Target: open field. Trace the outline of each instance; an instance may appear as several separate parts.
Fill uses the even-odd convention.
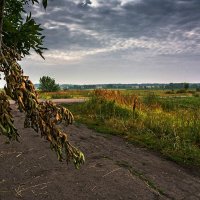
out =
[[[133,94],[138,96],[141,97],[147,96],[149,93],[153,93],[161,97],[185,97],[200,96],[200,92],[198,92],[194,89],[188,90],[172,90],[174,91],[169,90],[165,90],[157,89],[158,90],[152,89],[120,89],[116,91],[120,91],[123,95],[131,95]],[[93,94],[94,90],[93,89],[83,90],[75,90],[71,89],[69,90],[64,90],[56,92],[46,92],[38,91],[39,97],[39,98],[46,99],[50,99],[69,98],[76,98],[89,97]]]
[[[200,95],[200,92],[197,92],[197,91],[193,89],[189,90],[182,90],[184,89],[180,90],[176,89],[172,91],[173,90],[168,90],[164,89],[166,90],[156,89],[129,89],[125,90],[118,90],[124,94],[134,94],[140,97],[142,97],[146,96],[150,93],[155,93],[153,94],[158,95],[164,97],[176,97],[187,96],[191,96],[196,95],[194,94]]]
[[[158,151],[168,158],[185,165],[196,166],[200,166],[200,97],[189,96],[175,97],[168,94],[167,96],[159,95],[160,91],[152,91],[144,95],[144,91],[143,91],[143,96],[138,96],[138,93],[131,93],[127,94],[127,91],[122,91],[100,90],[88,101],[83,104],[76,105],[72,105],[71,109],[74,113],[78,121],[86,124],[90,127],[102,132],[121,136],[132,142]]]

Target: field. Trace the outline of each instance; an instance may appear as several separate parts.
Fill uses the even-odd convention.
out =
[[[199,93],[192,91],[185,93],[175,91],[174,93],[158,90],[123,90],[119,91],[107,90],[96,90],[90,93],[90,99],[83,104],[71,105],[70,108],[79,122],[87,124],[91,128],[95,129],[101,132],[109,134],[119,135],[136,144],[158,151],[166,157],[184,165],[196,166],[200,166],[200,102]]]
[[[45,100],[52,99],[59,99],[76,98],[82,98],[89,97],[91,95],[91,91],[89,90],[66,90],[66,91],[50,92],[46,92],[38,91],[39,97],[41,99],[47,99]]]

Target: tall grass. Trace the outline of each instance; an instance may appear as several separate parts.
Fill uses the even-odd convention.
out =
[[[164,155],[178,162],[189,164],[200,165],[200,110],[199,97],[198,102],[194,96],[192,100],[184,100],[180,98],[174,100],[164,99],[152,93],[141,99],[138,98],[138,103],[135,109],[131,109],[134,102],[129,100],[130,105],[118,100],[124,98],[130,99],[130,95],[126,97],[119,93],[118,97],[116,92],[111,99],[112,94],[108,95],[98,91],[90,100],[82,104],[72,108],[81,121],[93,125],[101,131],[106,132],[106,129],[110,133],[123,135],[131,141],[135,142],[153,149],[159,150]],[[136,97],[131,96],[136,100]]]

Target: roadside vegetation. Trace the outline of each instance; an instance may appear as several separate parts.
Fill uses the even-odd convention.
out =
[[[57,92],[48,92],[38,91],[39,97],[41,99],[59,99],[76,98],[87,98],[91,96],[92,92],[93,91],[87,90],[64,90],[66,91],[61,90]]]
[[[87,124],[89,127],[101,132],[109,134],[120,135],[132,142],[155,150],[160,152],[165,156],[179,163],[190,165],[200,166],[200,100],[198,92],[194,94],[180,96],[166,95],[166,92],[156,91],[147,91],[149,92],[128,90],[121,91],[107,90],[95,90],[91,98],[83,104],[76,104],[68,105],[75,115],[77,121]]]

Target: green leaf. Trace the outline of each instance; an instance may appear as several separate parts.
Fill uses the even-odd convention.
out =
[[[42,0],[43,7],[46,9],[47,5],[47,1],[49,0]]]

